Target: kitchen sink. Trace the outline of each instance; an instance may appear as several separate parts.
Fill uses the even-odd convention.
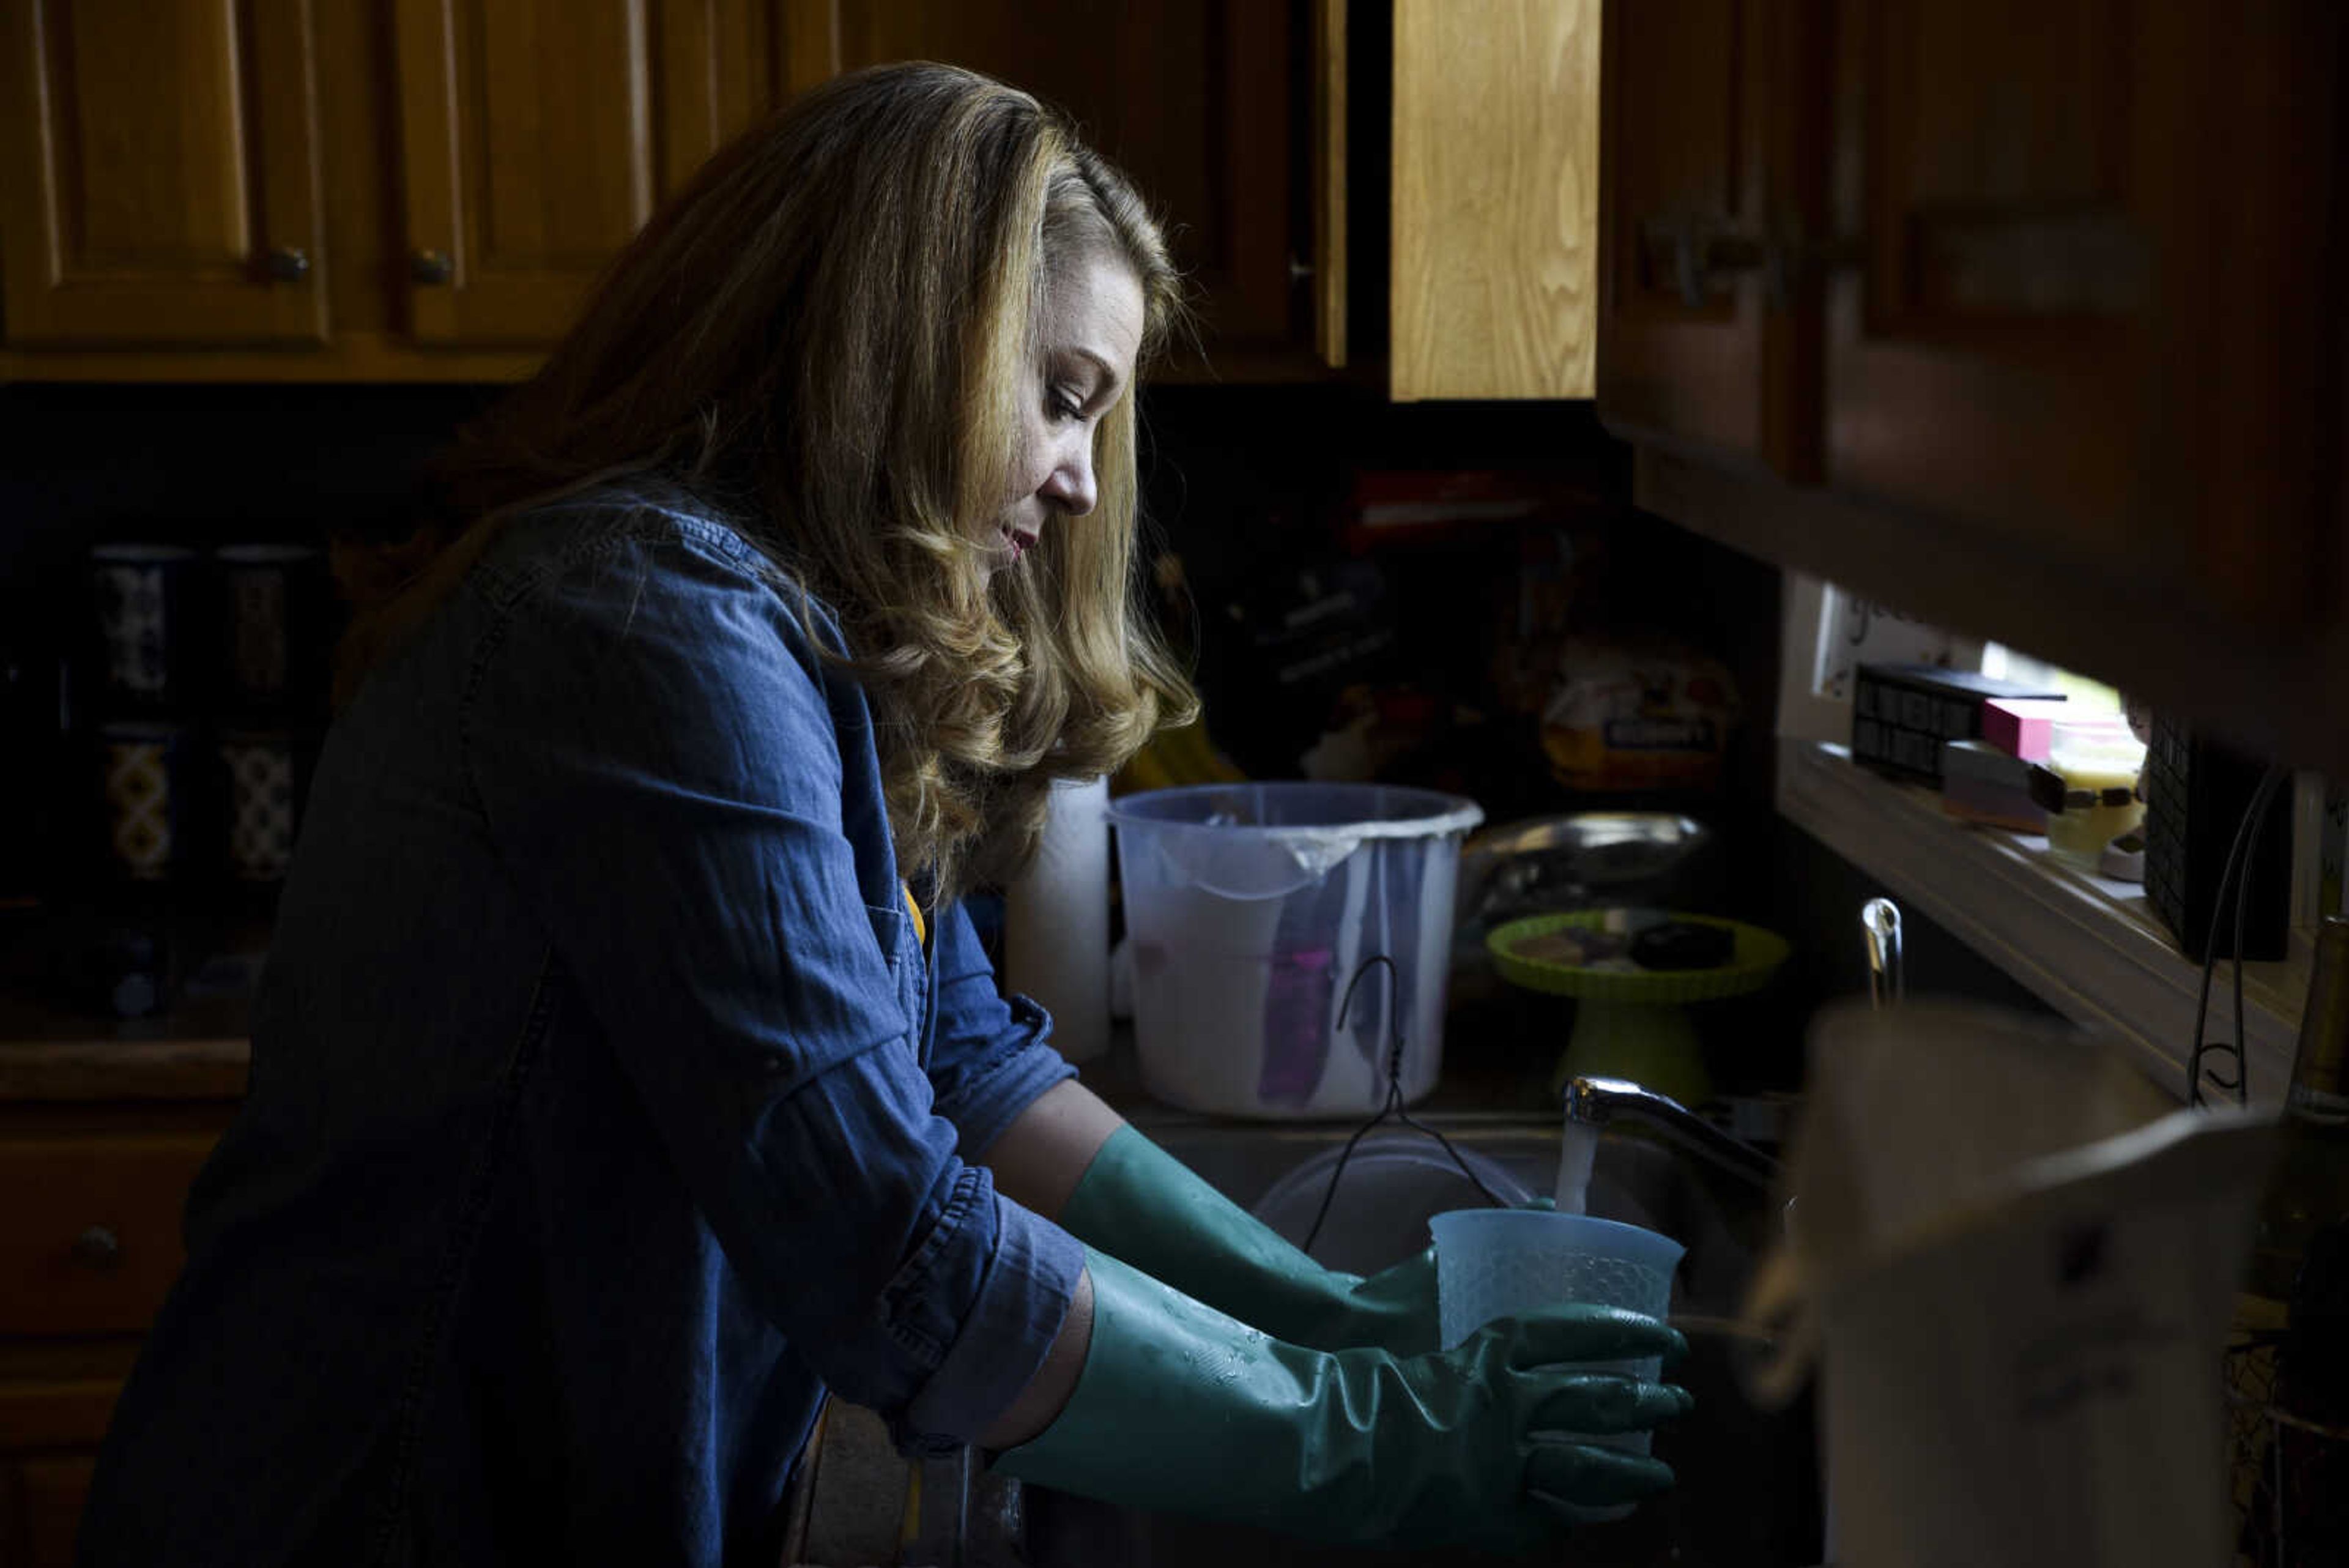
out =
[[[1691,1355],[1669,1375],[1695,1394],[1697,1410],[1657,1434],[1653,1451],[1674,1466],[1680,1484],[1620,1522],[1584,1526],[1541,1552],[1514,1559],[1462,1552],[1320,1547],[1260,1530],[1122,1508],[1029,1486],[1022,1500],[1029,1562],[1038,1568],[1093,1568],[1105,1563],[1162,1568],[1214,1561],[1222,1568],[1371,1562],[1399,1564],[1564,1561],[1602,1568],[1720,1564],[1751,1568],[1816,1563],[1821,1556],[1815,1435],[1807,1401],[1776,1413],[1757,1409],[1742,1393],[1733,1362],[1740,1342],[1702,1333],[1691,1335]],[[1593,1168],[1588,1211],[1661,1230],[1688,1247],[1673,1298],[1676,1314],[1733,1316],[1773,1212],[1762,1193],[1697,1168],[1630,1129],[1603,1138]],[[1347,1125],[1252,1124],[1146,1113],[1135,1118],[1143,1131],[1244,1208],[1298,1193],[1291,1173],[1312,1161],[1324,1169],[1354,1128]],[[1514,1114],[1422,1115],[1482,1174],[1502,1173],[1515,1187],[1505,1197],[1551,1192],[1558,1159],[1559,1123]],[[1367,1271],[1383,1251],[1399,1257],[1426,1241],[1392,1225],[1377,1235],[1348,1233],[1377,1205],[1348,1209],[1340,1197],[1313,1250],[1315,1257]],[[1432,1156],[1419,1166],[1432,1184],[1451,1184],[1419,1206],[1427,1211],[1481,1201],[1430,1138]],[[1303,1240],[1296,1216],[1318,1208],[1319,1179],[1310,1203],[1281,1205],[1285,1234]],[[1409,1131],[1381,1127],[1376,1146],[1393,1151]]]

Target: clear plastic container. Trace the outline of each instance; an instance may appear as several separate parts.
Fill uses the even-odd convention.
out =
[[[1674,1272],[1685,1249],[1660,1232],[1614,1220],[1543,1210],[1482,1208],[1435,1214],[1428,1222],[1435,1240],[1440,1336],[1444,1348],[1455,1346],[1489,1321],[1547,1306],[1586,1303],[1619,1307],[1663,1319],[1669,1311]],[[1564,1434],[1578,1441],[1647,1454],[1652,1435],[1644,1431],[1620,1434]],[[1618,1371],[1653,1382],[1661,1372],[1660,1357],[1588,1363],[1594,1370]],[[1579,1511],[1592,1520],[1621,1518],[1632,1511],[1629,1506]]]
[[[1673,1273],[1685,1249],[1667,1235],[1619,1221],[1547,1210],[1486,1208],[1449,1210],[1428,1220],[1437,1246],[1440,1330],[1445,1348],[1455,1346],[1489,1321],[1541,1307],[1578,1303],[1616,1306],[1661,1318],[1669,1309]],[[1660,1360],[1651,1358],[1607,1365],[1652,1380],[1660,1369]]]
[[[2064,810],[2048,813],[2046,829],[2052,853],[2069,863],[2091,870],[2099,869],[2106,845],[2143,824],[2146,805],[2135,794],[2145,754],[2145,746],[2126,732],[2116,732],[2105,724],[2058,724],[2054,727],[2047,766],[2064,781]]]
[[[1112,803],[1133,975],[1136,1052],[1144,1090],[1184,1109],[1259,1119],[1368,1116],[1386,1101],[1390,1044],[1401,1026],[1401,1088],[1407,1102],[1425,1096],[1437,1082],[1460,842],[1484,817],[1474,801],[1436,792],[1376,784],[1264,782],[1195,786],[1126,795]],[[1363,977],[1341,1032],[1336,1025],[1349,982],[1378,954],[1392,961],[1392,977],[1375,967]]]

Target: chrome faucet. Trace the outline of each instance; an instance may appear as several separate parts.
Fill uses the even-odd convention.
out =
[[[1700,1117],[1675,1100],[1627,1079],[1576,1075],[1567,1085],[1564,1100],[1566,1118],[1596,1128],[1619,1117],[1651,1127],[1681,1150],[1765,1189],[1773,1188],[1779,1174],[1779,1163]]]

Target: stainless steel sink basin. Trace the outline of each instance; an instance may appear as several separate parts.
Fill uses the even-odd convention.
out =
[[[1816,1563],[1820,1557],[1815,1446],[1807,1407],[1774,1414],[1755,1410],[1738,1389],[1731,1341],[1695,1335],[1690,1356],[1670,1375],[1696,1394],[1697,1412],[1656,1438],[1655,1451],[1679,1471],[1680,1486],[1619,1523],[1588,1526],[1526,1562],[1571,1562],[1600,1568],[1734,1563],[1744,1568]],[[1689,1248],[1676,1288],[1675,1312],[1724,1315],[1734,1313],[1769,1214],[1761,1194],[1710,1176],[1633,1133],[1603,1139],[1591,1178],[1588,1211],[1662,1230]],[[1091,1568],[1112,1563],[1140,1568],[1186,1568],[1211,1560],[1223,1568],[1350,1563],[1452,1564],[1507,1561],[1475,1553],[1322,1548],[1262,1531],[1121,1509],[1030,1487],[1024,1503],[1030,1562],[1038,1568]],[[1142,1129],[1237,1203],[1252,1209],[1289,1172],[1341,1145],[1353,1128],[1344,1125],[1247,1124],[1142,1112],[1134,1117]],[[1468,1158],[1489,1161],[1532,1194],[1552,1191],[1558,1157],[1559,1122],[1514,1115],[1422,1116]],[[1319,1257],[1344,1244],[1342,1203],[1313,1251]],[[1464,1181],[1431,1160],[1429,1177],[1471,1194]]]

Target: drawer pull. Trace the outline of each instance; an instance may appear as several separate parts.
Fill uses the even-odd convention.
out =
[[[119,1265],[121,1256],[121,1246],[118,1236],[109,1227],[93,1224],[79,1234],[72,1245],[72,1255],[77,1262],[91,1269],[107,1270]]]

